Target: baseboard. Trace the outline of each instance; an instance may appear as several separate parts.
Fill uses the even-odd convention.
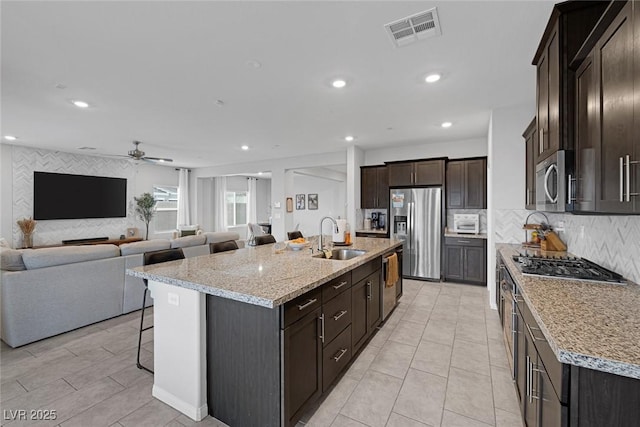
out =
[[[197,422],[205,418],[208,414],[208,407],[206,402],[200,408],[189,404],[158,386],[154,385],[152,389],[152,396],[158,399],[184,414],[190,418]]]

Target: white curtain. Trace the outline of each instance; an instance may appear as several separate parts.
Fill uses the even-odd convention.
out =
[[[189,169],[179,169],[178,192],[178,201],[177,224],[177,228],[183,225],[191,225],[190,211],[189,206]]]
[[[215,231],[227,231],[227,221],[226,198],[227,181],[226,177],[216,177],[214,184],[214,219]]]
[[[257,223],[257,178],[248,178],[248,223]]]

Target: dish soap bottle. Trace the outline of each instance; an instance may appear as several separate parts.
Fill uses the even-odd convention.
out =
[[[344,242],[345,240],[345,245],[351,245],[352,241],[351,240],[351,236],[349,223],[346,223],[345,230],[345,237]]]

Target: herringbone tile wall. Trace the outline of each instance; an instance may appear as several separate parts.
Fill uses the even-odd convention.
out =
[[[126,218],[59,220],[38,221],[34,237],[34,245],[58,244],[62,240],[104,236],[111,237],[117,237],[126,232],[126,228],[134,226],[135,222],[132,203],[135,186],[135,167],[130,164],[128,160],[113,159],[22,147],[12,146],[13,168],[13,210],[12,247],[22,247],[22,234],[16,223],[18,219],[33,216],[33,171],[39,171],[126,178],[127,184],[128,211]]]
[[[556,228],[560,221],[564,221],[565,232],[558,232],[561,239],[567,244],[569,252],[591,260],[626,277],[636,283],[640,283],[640,216],[601,216],[546,213],[552,226]],[[521,228],[531,211],[523,210],[494,210],[494,237],[496,243],[521,243],[525,238],[525,231]],[[530,222],[538,223],[544,219],[540,216],[531,216]]]

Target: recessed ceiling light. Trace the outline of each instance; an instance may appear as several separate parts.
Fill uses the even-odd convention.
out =
[[[332,86],[335,88],[342,88],[346,86],[346,81],[342,79],[337,79],[332,81]]]
[[[249,146],[247,145],[243,145],[242,144],[241,149],[245,151],[249,150]]]
[[[16,136],[8,135],[6,135],[5,134],[4,139],[10,141],[14,141],[18,139]]]
[[[258,175],[263,175],[263,172],[258,172]]]
[[[246,63],[247,66],[253,68],[261,68],[262,64],[259,61],[255,60],[251,59],[253,60],[248,60]]]
[[[441,125],[441,127],[446,128],[448,128],[452,126],[452,122],[443,122]]]
[[[161,163],[162,163],[166,161],[163,159],[158,159],[158,162]]]
[[[355,137],[350,135],[344,137],[345,141],[350,142],[354,141]]]
[[[78,100],[73,100],[72,102],[76,107],[83,108],[88,108],[90,104],[84,101]]]
[[[441,76],[440,74],[434,73],[435,74],[431,74],[425,77],[425,81],[428,83],[433,83],[438,81],[439,79],[440,81]]]

